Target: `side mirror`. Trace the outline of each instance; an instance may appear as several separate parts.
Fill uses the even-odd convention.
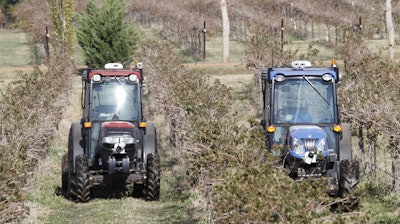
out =
[[[265,131],[267,123],[265,119],[264,119],[260,121],[260,124],[263,128]]]

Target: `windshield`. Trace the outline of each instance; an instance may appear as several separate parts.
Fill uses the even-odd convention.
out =
[[[126,77],[121,77],[117,78],[111,78],[99,83],[92,83],[93,92],[91,102],[91,120],[137,120],[139,117],[139,97],[138,84],[136,83],[126,81]]]
[[[310,78],[302,77],[301,79],[297,78],[293,79],[288,78],[283,82],[275,82],[273,96],[273,115],[272,122],[275,123],[304,124],[309,124],[334,123],[334,113],[333,82],[326,82],[319,78]]]

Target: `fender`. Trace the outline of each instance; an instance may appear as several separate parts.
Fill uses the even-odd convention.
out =
[[[71,126],[69,136],[68,148],[69,160],[71,164],[70,164],[72,168],[72,173],[76,173],[76,168],[75,163],[76,165],[75,159],[77,155],[81,155],[84,154],[83,142],[82,133],[82,128],[80,123],[79,122],[75,122],[71,124]]]
[[[157,137],[156,130],[155,126],[153,122],[148,122],[146,127],[146,131],[144,135],[143,146],[143,160],[146,165],[147,165],[147,155],[150,154],[155,154],[158,152],[157,145]]]
[[[339,157],[340,161],[345,160],[352,160],[352,151],[351,144],[352,146],[351,137],[351,128],[350,124],[344,123],[342,123],[342,137],[339,142]]]

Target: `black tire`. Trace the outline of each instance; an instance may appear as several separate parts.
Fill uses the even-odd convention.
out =
[[[84,202],[84,203],[89,201],[91,197],[90,186],[89,175],[88,170],[89,172],[88,165],[88,160],[86,155],[79,155],[75,157],[76,169],[76,173],[74,178],[74,190],[76,197],[76,199],[80,202]]]
[[[158,201],[160,197],[160,160],[158,154],[148,154],[147,156],[147,160],[146,175],[147,177],[145,186],[143,192],[144,199],[148,201]]]
[[[69,177],[68,154],[64,154],[62,157],[62,194],[66,196],[68,191],[69,181]]]
[[[354,160],[343,160],[340,164],[340,185],[339,189],[340,197],[346,200],[340,204],[343,211],[348,212],[352,211],[358,208],[360,199],[358,193],[358,186],[360,173],[359,170],[359,165],[358,161]]]

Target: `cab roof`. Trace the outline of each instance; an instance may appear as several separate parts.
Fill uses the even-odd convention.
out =
[[[100,75],[104,77],[127,76],[132,75],[136,75],[139,80],[142,81],[143,77],[142,68],[143,68],[143,64],[139,62],[139,63],[136,64],[136,68],[134,69],[124,69],[122,64],[120,63],[109,63],[105,64],[104,68],[90,68],[84,71],[82,75],[82,79],[85,80],[92,80],[92,78],[96,75]]]
[[[127,76],[132,75],[132,74],[137,76],[140,81],[142,78],[141,72],[137,70],[127,69],[93,69],[95,70],[90,70],[88,76],[89,80],[91,80],[92,79],[94,75],[99,74],[102,76]]]
[[[332,67],[324,68],[316,67],[312,67],[310,62],[304,61],[296,61],[292,63],[292,67],[288,67],[276,68],[275,67],[263,69],[261,79],[267,79],[271,83],[273,79],[279,75],[282,75],[286,77],[300,77],[304,76],[309,77],[321,77],[326,74],[327,74],[331,75],[333,79],[337,82],[339,81],[339,74],[338,69],[335,64],[332,63]]]

